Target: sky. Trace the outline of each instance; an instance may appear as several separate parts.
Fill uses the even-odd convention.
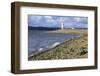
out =
[[[28,15],[28,26],[37,27],[61,27],[61,22],[65,23],[64,24],[64,28],[87,28],[88,26],[88,17],[72,16],[48,16],[44,15],[46,16],[40,15]]]

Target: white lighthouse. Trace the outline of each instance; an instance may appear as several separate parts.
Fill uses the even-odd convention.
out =
[[[62,17],[60,19],[61,27],[62,31],[64,28],[64,19]]]

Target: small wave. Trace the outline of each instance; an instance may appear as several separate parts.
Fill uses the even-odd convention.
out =
[[[39,48],[38,51],[43,51],[43,48]]]
[[[50,47],[54,47],[60,44],[60,42],[56,42]]]

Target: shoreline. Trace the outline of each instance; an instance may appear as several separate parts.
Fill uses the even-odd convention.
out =
[[[50,31],[48,32],[57,33],[62,33],[73,34],[77,34],[81,36],[78,38],[74,38],[67,40],[66,40],[62,43],[61,43],[58,45],[54,47],[49,49],[46,51],[40,53],[33,56],[30,56],[32,57],[28,59],[31,60],[45,60],[60,59],[70,59],[83,58],[87,58],[88,57],[87,44],[87,30],[83,30],[73,29],[75,30],[67,29],[68,30],[65,29],[63,30]]]
[[[79,36],[76,38],[77,37],[73,38],[73,37],[70,39],[68,39],[54,46],[53,45],[48,48],[47,50],[39,51],[29,56],[28,57],[28,58],[30,61],[32,57],[38,55],[43,54],[41,53],[49,52],[47,51],[54,49],[52,48],[56,48],[56,47],[61,45],[62,44],[67,42],[73,39],[76,39],[81,37]]]

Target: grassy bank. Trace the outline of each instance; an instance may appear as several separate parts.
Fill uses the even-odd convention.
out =
[[[87,41],[87,30],[85,29],[66,29],[62,30],[51,31],[53,34],[53,32],[58,33],[62,33],[75,34],[79,34],[80,36],[80,38],[74,39],[72,39],[68,41],[66,41],[59,45],[53,48],[48,50],[49,51],[43,52],[45,53],[38,54],[32,57],[32,60],[45,60],[60,59],[70,59],[83,58],[87,58],[88,54],[87,47],[88,46]]]
[[[81,36],[83,35],[87,35],[87,29],[64,29],[62,30],[50,31],[52,33],[62,33],[73,34],[77,34]]]

